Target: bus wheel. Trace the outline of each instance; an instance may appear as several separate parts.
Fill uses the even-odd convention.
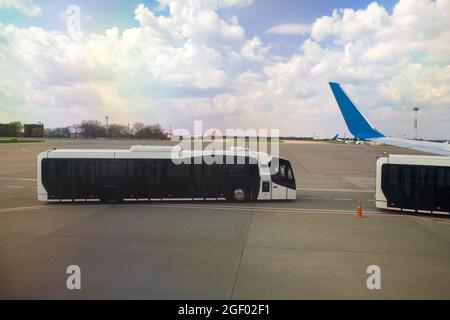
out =
[[[231,199],[236,202],[242,202],[246,201],[248,197],[246,189],[242,187],[238,187],[234,189],[231,195]]]

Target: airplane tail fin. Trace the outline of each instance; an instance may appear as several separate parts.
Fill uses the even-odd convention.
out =
[[[377,130],[373,126],[365,117],[360,111],[356,105],[341,87],[340,84],[331,82],[329,84],[345,121],[350,132],[357,138],[361,139],[380,138],[385,136]]]
[[[337,140],[339,134],[336,134],[332,139],[331,137],[331,141],[333,141]]]

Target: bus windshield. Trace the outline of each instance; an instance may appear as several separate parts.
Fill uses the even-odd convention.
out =
[[[276,158],[268,164],[271,169],[272,175],[271,173],[272,180],[274,183],[290,188],[295,188],[295,180],[290,162],[284,159]],[[274,167],[271,167],[273,163]]]

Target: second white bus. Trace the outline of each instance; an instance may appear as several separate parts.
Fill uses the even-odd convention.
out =
[[[400,155],[386,155],[377,159],[376,182],[376,206],[377,208],[420,213],[450,214],[450,157],[440,156]]]

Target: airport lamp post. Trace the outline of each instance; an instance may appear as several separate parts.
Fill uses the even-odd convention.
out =
[[[413,108],[414,116],[414,124],[415,136],[415,140],[417,140],[417,129],[418,119],[418,115],[419,107],[415,107]]]
[[[108,138],[108,124],[109,116],[105,116],[105,123],[106,135]]]

